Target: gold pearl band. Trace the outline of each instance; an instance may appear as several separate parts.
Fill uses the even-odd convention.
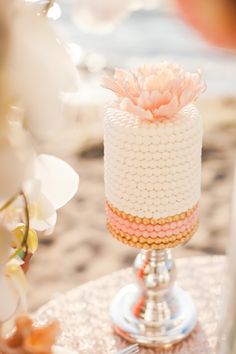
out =
[[[150,225],[162,225],[183,220],[188,217],[191,216],[198,206],[198,202],[196,205],[184,212],[173,216],[169,216],[164,218],[157,218],[159,219],[153,218],[143,218],[131,215],[132,214],[126,214],[125,212],[121,211],[113,206],[110,202],[106,201],[106,204],[109,209],[115,214],[125,220],[139,224]]]

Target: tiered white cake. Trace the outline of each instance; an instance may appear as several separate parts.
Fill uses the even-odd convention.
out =
[[[137,95],[129,96],[130,85],[127,89],[127,95],[132,101],[132,106],[127,102],[127,98],[118,94],[119,100],[112,103],[106,110],[104,124],[105,163],[105,183],[106,207],[108,228],[114,237],[125,243],[138,248],[162,249],[168,247],[173,247],[188,240],[196,231],[198,223],[198,204],[200,196],[201,162],[202,132],[202,121],[199,113],[191,101],[169,116],[155,116],[153,112],[157,108],[153,102],[149,102],[149,108],[140,114],[137,110],[138,105],[133,107]],[[139,97],[145,89],[139,84]],[[153,91],[158,91],[153,89],[149,94],[149,101]],[[148,119],[144,118],[147,110]],[[105,82],[110,89],[111,84]],[[123,75],[123,84],[126,83]],[[149,116],[150,111],[154,116]]]

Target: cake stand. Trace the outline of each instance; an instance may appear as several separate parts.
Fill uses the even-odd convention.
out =
[[[134,266],[134,271],[137,279],[136,283],[128,285],[120,290],[113,300],[110,311],[113,325],[115,330],[127,340],[131,342],[137,342],[145,346],[154,347],[160,346],[168,347],[180,341],[192,332],[196,324],[197,318],[195,306],[190,296],[176,284],[176,271],[170,250],[153,250],[151,251],[141,251],[136,258]]]
[[[112,302],[110,311],[112,323],[116,332],[129,341],[150,347],[168,347],[182,340],[190,334],[197,322],[196,310],[191,298],[176,282],[176,270],[171,254],[171,249],[187,242],[194,234],[198,228],[201,173],[202,125],[201,115],[193,103],[204,88],[199,72],[191,74],[176,65],[164,62],[155,65],[145,66],[128,71],[117,69],[113,78],[105,78],[104,86],[116,93],[116,99],[107,106],[104,119],[104,139],[105,185],[107,225],[109,231],[117,240],[129,246],[141,249],[134,263],[135,282],[121,289]]]

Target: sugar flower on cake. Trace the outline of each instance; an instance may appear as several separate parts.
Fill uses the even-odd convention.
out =
[[[112,90],[116,94],[117,98],[115,104],[120,109],[129,112],[143,120],[156,120],[164,118],[171,118],[184,107],[189,104],[194,102],[205,89],[205,85],[199,72],[191,73],[186,71],[178,65],[164,62],[159,64],[149,65],[145,65],[135,69],[128,71],[121,69],[116,69],[113,77],[105,77],[103,80],[103,86],[108,89]]]

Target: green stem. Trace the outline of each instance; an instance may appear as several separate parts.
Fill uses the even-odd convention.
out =
[[[29,211],[27,199],[24,193],[25,192],[21,192],[21,194],[24,200],[25,208],[25,215],[26,221],[24,237],[22,243],[21,247],[23,248],[26,247],[27,249],[27,243],[29,232],[30,226],[30,222]]]
[[[4,203],[2,207],[0,207],[0,212],[4,211],[4,210],[10,206],[17,198],[19,195],[19,193],[16,194],[16,195],[12,197]]]
[[[17,249],[9,258],[9,260],[13,259],[20,254],[21,251],[23,251],[25,250],[21,247]]]

